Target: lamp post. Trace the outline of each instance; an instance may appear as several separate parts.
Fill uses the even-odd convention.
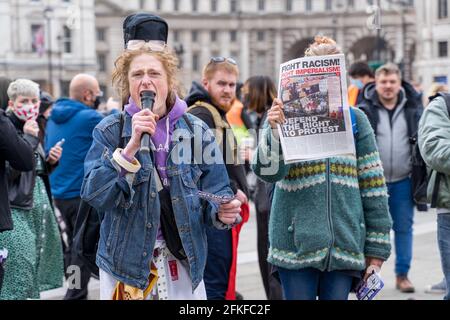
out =
[[[49,6],[46,6],[44,10],[44,17],[46,21],[47,29],[47,44],[48,66],[48,90],[53,96],[53,84],[52,86],[53,76],[52,55],[52,44],[51,39],[52,41],[51,28],[51,16],[53,12],[53,8]]]
[[[379,63],[380,62],[382,58],[381,55],[382,46],[381,29],[381,4],[380,0],[377,0],[378,14],[380,16],[376,17],[378,18],[377,24],[378,23],[377,33],[376,52],[376,59]]]
[[[183,45],[184,44],[179,43],[174,45],[174,50],[177,55],[179,59],[179,67],[182,68],[183,68],[183,55],[185,52]]]
[[[376,4],[368,6],[366,12],[370,15],[367,21],[367,25],[368,29],[372,31],[376,30],[375,42],[375,46],[373,48],[373,53],[368,53],[369,65],[376,69],[378,65],[380,65],[382,57],[381,55],[382,47],[382,43],[381,30],[382,26],[381,19],[382,14],[381,5],[381,1],[377,0]]]
[[[337,43],[338,42],[337,35],[339,26],[338,25],[338,21],[339,16],[337,15],[340,15],[344,6],[343,0],[337,0],[336,2],[335,9],[336,7],[336,12],[333,13],[333,17],[332,21],[333,25],[333,41],[334,39]]]
[[[406,34],[407,30],[406,21],[405,17],[406,9],[410,4],[410,1],[404,0],[389,0],[387,1],[391,4],[400,6],[401,23],[402,43],[402,52],[401,59],[398,63],[403,77],[405,76],[405,61],[406,49],[405,51],[406,43]]]

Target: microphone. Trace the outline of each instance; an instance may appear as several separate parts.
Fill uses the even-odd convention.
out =
[[[140,95],[141,99],[141,105],[143,109],[148,109],[152,111],[155,100],[156,93],[155,92],[150,90],[145,90],[147,91],[142,91]],[[147,132],[142,135],[141,142],[141,151],[150,152],[150,136]]]

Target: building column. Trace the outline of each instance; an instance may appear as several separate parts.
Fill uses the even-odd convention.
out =
[[[199,31],[199,41],[201,46],[200,57],[200,65],[202,69],[209,61],[211,57],[210,42],[210,35],[209,30],[204,30],[206,31]]]
[[[220,31],[218,32],[218,36],[220,43],[220,49],[221,55],[223,55],[225,57],[229,57],[230,55],[230,42],[231,44],[230,30],[228,29],[224,29],[226,30]]]
[[[180,29],[180,43],[182,43],[184,51],[183,56],[183,67],[181,71],[182,75],[183,83],[186,90],[189,90],[193,79],[192,73],[193,74],[192,51],[192,39],[190,30],[186,30],[182,31]]]
[[[274,74],[276,79],[278,79],[280,69],[280,65],[284,62],[283,59],[283,48],[282,35],[281,30],[277,29],[276,31],[275,29],[275,48],[274,46],[275,54],[275,61],[274,70],[275,70]]]
[[[241,47],[240,56],[240,77],[242,81],[243,81],[247,80],[250,76],[250,67],[249,40],[249,34],[248,30],[244,30],[240,32],[241,40],[241,44],[240,49]]]

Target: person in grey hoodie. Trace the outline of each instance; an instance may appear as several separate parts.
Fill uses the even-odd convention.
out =
[[[389,194],[389,207],[393,222],[393,228],[395,235],[396,265],[395,270],[397,276],[396,281],[396,288],[405,293],[410,293],[415,291],[414,287],[408,278],[412,257],[413,235],[412,231],[414,211],[414,205],[412,193],[411,175],[412,167],[412,139],[417,132],[419,119],[423,111],[420,96],[410,84],[402,80],[400,69],[394,63],[381,66],[376,72],[375,83],[366,87],[363,101],[358,107],[366,113],[375,132],[380,155],[385,173]]]

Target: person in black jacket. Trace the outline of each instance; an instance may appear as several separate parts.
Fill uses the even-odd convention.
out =
[[[6,164],[6,173],[8,184],[8,197],[12,212],[13,230],[0,233],[0,243],[8,249],[9,255],[4,265],[5,273],[3,286],[0,296],[0,300],[40,299],[40,291],[48,290],[62,286],[63,272],[62,246],[58,228],[51,203],[51,197],[48,176],[52,167],[58,163],[63,149],[59,146],[53,147],[47,157],[38,138],[39,129],[36,120],[39,108],[39,85],[31,80],[20,79],[11,83],[8,89],[9,103],[9,110],[7,116],[14,126],[17,134],[23,138],[31,148],[31,154],[25,154],[32,162],[32,170],[25,172],[18,171]]]
[[[11,82],[11,80],[7,78],[2,76],[1,78],[0,76],[0,110],[6,110],[8,103],[7,89],[9,85]]]
[[[33,169],[32,148],[16,131],[14,126],[6,116],[3,110],[0,110],[0,188],[3,192],[0,192],[0,233],[6,231],[13,229],[13,222],[12,220],[8,197],[8,189],[5,171],[6,161],[8,165],[18,171],[29,171]],[[1,292],[4,268],[0,257],[0,292]],[[7,248],[2,248],[3,244],[0,243],[0,251]]]
[[[202,84],[194,82],[186,101],[190,107],[189,112],[204,121],[215,133],[217,142],[222,151],[224,160],[232,188],[236,198],[246,205],[248,201],[248,188],[244,165],[239,163],[236,140],[229,124],[226,119],[226,114],[230,109],[235,98],[236,88],[239,72],[236,62],[231,58],[215,57],[204,67]],[[230,230],[222,231],[209,228],[207,232],[208,246],[208,255],[204,278],[208,300],[219,300],[228,299],[232,300],[236,298],[234,289],[235,283],[235,256],[237,248],[237,235]]]

